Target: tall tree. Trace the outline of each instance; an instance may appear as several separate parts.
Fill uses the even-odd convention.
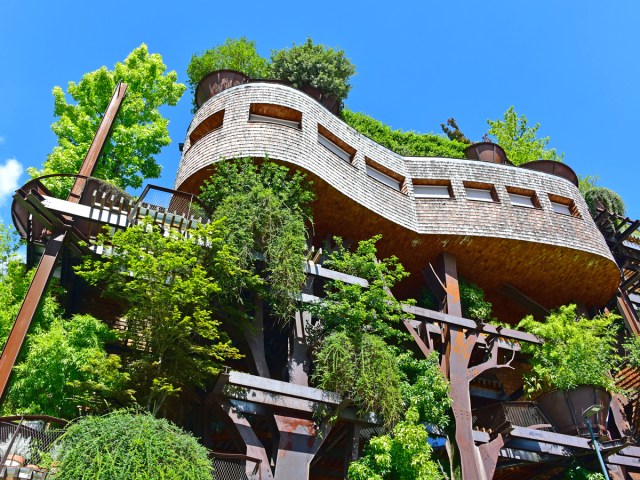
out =
[[[550,140],[549,137],[538,138],[537,133],[540,127],[540,123],[536,123],[533,127],[528,126],[528,121],[525,115],[518,115],[512,105],[505,113],[503,120],[486,120],[490,127],[488,134],[494,137],[496,142],[504,149],[510,161],[516,165],[520,165],[527,162],[540,159],[562,161],[564,154],[559,154],[555,148],[548,149],[546,148]]]
[[[223,241],[224,234],[221,222],[214,222],[192,231],[187,239],[175,230],[164,233],[149,218],[137,225],[111,235],[101,235],[96,242],[100,245],[110,244],[114,253],[101,259],[87,258],[77,270],[79,275],[95,285],[104,285],[105,293],[127,301],[125,340],[130,347],[123,360],[125,370],[130,373],[137,400],[150,411],[157,414],[167,398],[177,394],[183,386],[202,387],[217,373],[225,360],[239,358],[239,353],[221,329],[211,310],[213,297],[222,293],[220,280],[244,274],[237,266],[238,260]]]
[[[104,67],[84,75],[79,83],[69,82],[67,90],[73,102],[68,102],[63,89],[57,86],[53,88],[55,121],[51,127],[58,138],[58,144],[48,156],[41,170],[29,169],[31,177],[59,173],[77,173],[96,131],[118,81],[123,81],[129,85],[126,97],[113,127],[110,140],[106,143],[94,175],[111,182],[122,188],[130,187],[139,188],[145,178],[156,178],[160,175],[161,167],[154,158],[162,148],[170,143],[168,132],[168,120],[160,114],[159,107],[166,105],[176,105],[186,87],[178,82],[175,70],[165,73],[166,68],[159,54],[149,54],[147,46],[143,44],[131,52],[122,63],[117,63],[112,71]],[[62,196],[70,185],[68,180],[49,180],[46,185]]]

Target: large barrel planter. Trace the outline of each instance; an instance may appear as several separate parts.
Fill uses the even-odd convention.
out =
[[[611,395],[603,389],[584,385],[569,391],[554,390],[537,398],[536,402],[549,420],[559,433],[587,437],[591,436],[582,413],[589,407],[595,404],[605,406],[600,412],[589,418],[595,435],[603,439],[608,439],[607,428],[606,428]]]
[[[483,161],[484,162],[502,164],[511,164],[507,157],[506,152],[498,145],[491,142],[481,142],[470,145],[464,151],[466,159]]]

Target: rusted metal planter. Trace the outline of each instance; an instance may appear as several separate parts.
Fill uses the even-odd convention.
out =
[[[306,93],[317,101],[331,112],[337,115],[339,112],[341,103],[339,99],[334,96],[324,94],[320,89],[309,85],[307,85],[299,89]]]
[[[521,168],[542,172],[561,177],[566,179],[572,183],[577,187],[579,184],[578,177],[574,171],[567,165],[558,161],[548,160],[535,160],[520,165]]]
[[[197,107],[199,108],[209,99],[215,95],[231,87],[249,82],[249,77],[238,71],[230,70],[219,70],[210,73],[203,78],[198,84],[196,88],[195,97]]]
[[[471,145],[464,149],[466,159],[484,161],[484,162],[502,164],[511,164],[507,157],[506,152],[498,145],[491,142],[480,142]]]
[[[569,391],[563,391],[557,390],[541,395],[536,401],[546,416],[555,427],[558,433],[590,437],[589,431],[582,413],[589,407],[596,404],[606,407],[589,419],[595,434],[598,438],[608,439],[607,428],[606,428],[611,396],[605,389],[584,385]]]

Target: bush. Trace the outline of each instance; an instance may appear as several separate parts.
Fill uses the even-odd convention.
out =
[[[195,438],[163,419],[157,419],[147,414],[136,414],[120,411],[101,417],[86,417],[69,427],[66,433],[59,439],[58,448],[54,447],[54,460],[59,461],[59,468],[53,478],[57,480],[76,480],[80,479],[105,480],[145,480],[150,479],[181,480],[186,478],[193,480],[211,480],[213,476],[213,468],[206,448],[199,444]]]
[[[395,130],[379,121],[365,114],[344,109],[341,113],[342,119],[353,128],[383,146],[401,155],[408,156],[429,156],[453,158],[464,158],[464,150],[467,145],[457,141],[450,140],[444,136],[431,133],[424,134],[410,131]]]
[[[344,50],[334,50],[323,45],[314,44],[309,37],[303,45],[295,45],[291,48],[274,51],[271,57],[271,68],[273,77],[290,82],[294,87],[299,88],[310,86],[320,89],[324,94],[335,97],[340,100],[345,100],[351,88],[349,81],[350,77],[355,73],[355,67],[345,55]]]

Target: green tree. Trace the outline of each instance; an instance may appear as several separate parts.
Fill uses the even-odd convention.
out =
[[[310,203],[314,196],[310,184],[301,173],[291,173],[288,168],[266,161],[258,166],[250,159],[238,159],[217,164],[215,173],[203,188],[200,197],[212,212],[215,219],[224,219],[227,226],[226,242],[238,257],[239,267],[252,273],[252,276],[237,277],[238,282],[227,290],[234,293],[234,304],[242,309],[242,303],[249,292],[270,302],[275,314],[283,318],[289,318],[296,307],[295,297],[300,291],[306,279],[304,269],[307,240],[306,224],[311,223]]]
[[[237,266],[238,260],[223,241],[224,228],[221,222],[214,222],[190,232],[187,240],[174,230],[164,233],[148,219],[137,225],[111,235],[99,235],[97,245],[112,245],[114,254],[98,259],[87,257],[76,272],[94,285],[102,285],[106,294],[124,299],[129,304],[126,313],[127,329],[123,335],[130,348],[124,356],[124,367],[131,377],[138,401],[156,415],[166,399],[178,393],[183,386],[205,387],[206,381],[219,371],[222,362],[239,357],[238,351],[220,329],[220,322],[214,319],[210,306],[214,297],[222,293],[221,280],[244,274]]]
[[[273,51],[271,57],[271,69],[273,78],[289,81],[294,87],[299,88],[310,86],[320,89],[324,94],[336,97],[339,100],[345,100],[351,88],[349,81],[350,77],[355,73],[355,67],[346,56],[343,50],[335,50],[320,44],[314,44],[309,37],[303,45],[294,45],[290,48]]]
[[[224,43],[198,54],[193,54],[187,69],[188,82],[191,92],[195,95],[195,90],[199,82],[208,74],[213,71],[226,69],[239,71],[251,78],[268,78],[270,74],[270,66],[268,60],[260,55],[257,51],[255,42],[244,37],[237,39],[227,38]]]
[[[369,287],[333,280],[327,281],[323,302],[308,305],[308,310],[321,321],[312,336],[316,347],[314,381],[318,387],[339,392],[355,401],[361,413],[373,412],[382,416],[382,420],[387,427],[394,425],[401,417],[404,408],[402,404],[402,382],[404,378],[397,359],[398,346],[408,337],[394,326],[408,315],[402,312],[401,304],[389,294],[389,289],[408,275],[396,257],[378,261],[376,243],[381,237],[377,236],[369,240],[359,242],[357,249],[353,253],[346,249],[338,238],[338,247],[328,257],[324,265],[335,270],[366,279]]]
[[[401,155],[408,156],[428,156],[454,158],[464,158],[464,150],[467,145],[461,141],[449,139],[443,136],[432,133],[421,133],[410,131],[395,130],[379,121],[363,113],[343,109],[340,116],[348,125],[385,147]]]
[[[116,405],[121,405],[132,400],[130,391],[126,389],[128,375],[120,372],[120,357],[105,352],[105,343],[116,340],[116,335],[102,322],[88,315],[77,315],[68,320],[58,317],[54,319],[50,327],[33,333],[28,339],[23,360],[16,366],[3,409],[13,414],[46,414],[69,419],[77,417],[79,408],[96,412],[104,411]]]
[[[112,71],[104,67],[84,75],[79,83],[69,82],[67,90],[74,103],[69,103],[62,88],[53,88],[55,121],[52,128],[58,139],[58,144],[48,156],[41,170],[29,169],[31,177],[59,173],[77,173],[85,156],[118,81],[128,83],[128,90],[112,130],[110,140],[106,143],[95,172],[96,176],[113,183],[122,188],[130,187],[139,188],[145,178],[157,178],[162,170],[154,157],[162,148],[170,143],[167,126],[169,121],[160,114],[159,107],[166,105],[176,105],[186,87],[178,82],[175,70],[165,74],[166,67],[159,54],[149,54],[147,46],[143,44],[130,53],[123,63],[117,63]],[[48,181],[46,185],[59,195],[64,195],[70,186],[69,180]]]
[[[516,165],[520,165],[527,162],[541,159],[558,161],[562,161],[564,154],[559,154],[555,148],[548,149],[546,148],[550,140],[549,137],[538,138],[537,133],[540,127],[540,123],[536,123],[533,127],[528,126],[528,121],[525,115],[518,116],[513,106],[512,106],[505,112],[503,120],[486,120],[490,127],[488,134],[493,136],[497,144],[501,146],[505,151],[510,161]]]
[[[583,195],[590,211],[591,215],[595,217],[598,213],[597,208],[599,207],[605,209],[611,213],[622,216],[625,214],[625,204],[621,197],[614,191],[604,187],[599,187],[595,186],[585,191]]]
[[[79,479],[110,480],[114,479],[143,480],[153,479],[176,480],[188,479],[197,480],[210,480],[213,476],[213,468],[206,448],[198,443],[197,439],[164,419],[157,419],[149,415],[139,414],[118,411],[102,417],[88,416],[71,425],[58,441],[58,448],[54,460],[58,462],[57,473],[52,477],[57,480],[75,480]]]
[[[431,459],[432,449],[428,442],[428,435],[424,427],[419,421],[419,415],[415,407],[411,407],[407,410],[405,419],[396,425],[391,433],[372,438],[367,445],[361,458],[349,465],[348,474],[349,480],[385,480],[389,479],[404,480],[439,480],[444,478],[437,463]]]

